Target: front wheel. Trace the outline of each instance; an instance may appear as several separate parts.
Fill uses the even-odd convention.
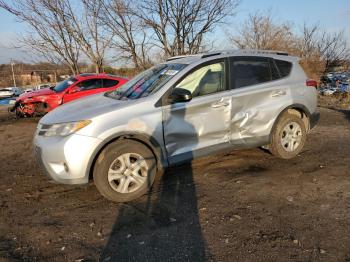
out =
[[[99,192],[106,198],[115,202],[126,202],[137,198],[145,194],[151,187],[155,179],[156,173],[156,160],[151,150],[143,144],[132,140],[125,139],[123,140],[119,140],[108,145],[100,154],[94,167],[93,174],[94,182]]]
[[[294,114],[286,112],[279,119],[273,131],[271,139],[271,143],[268,148],[271,153],[276,156],[285,159],[290,159],[298,155],[302,149],[305,144],[306,140],[307,131],[304,123],[301,118]]]

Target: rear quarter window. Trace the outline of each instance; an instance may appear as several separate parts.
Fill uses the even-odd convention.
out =
[[[118,84],[119,82],[118,80],[108,79],[103,79],[103,87],[107,88],[112,87]]]
[[[281,78],[284,77],[288,76],[290,74],[292,67],[292,63],[288,62],[289,61],[277,60],[276,59],[274,60],[277,67],[279,71]]]

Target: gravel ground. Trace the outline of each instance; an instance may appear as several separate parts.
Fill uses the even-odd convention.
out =
[[[150,193],[133,202],[125,204],[115,204],[101,197],[92,183],[85,186],[68,186],[51,183],[37,168],[32,153],[32,139],[38,119],[15,119],[9,116],[3,106],[0,110],[0,261],[215,261],[350,261],[350,111],[320,108],[321,116],[320,124],[309,135],[306,146],[299,156],[291,160],[280,160],[259,149],[235,151],[196,160],[191,164],[169,169]]]

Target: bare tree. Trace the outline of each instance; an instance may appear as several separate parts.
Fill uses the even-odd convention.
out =
[[[59,1],[45,0],[13,0],[11,4],[4,0],[0,0],[0,7],[15,15],[20,21],[30,25],[31,31],[21,37],[20,43],[30,49],[36,52],[50,61],[55,62],[63,62],[68,66],[73,74],[79,73],[78,61],[80,56],[80,48],[78,44],[67,29],[66,24],[65,17],[57,14],[61,12],[58,5]]]
[[[337,32],[333,33],[329,33],[322,31],[319,40],[318,38],[317,48],[321,55],[325,63],[325,71],[329,71],[330,68],[341,65],[350,59],[350,50],[347,42],[344,35],[344,31]]]
[[[274,50],[284,50],[289,51],[295,49],[294,34],[293,36],[291,25],[287,23],[282,23],[278,24],[273,21],[271,13],[268,13],[264,15],[257,13],[253,14],[250,14],[247,20],[243,24],[236,34],[230,36],[230,39],[233,44],[239,48],[244,49],[251,49]]]
[[[145,24],[155,33],[157,45],[163,50],[165,56],[171,56],[197,53],[204,48],[203,43],[204,38],[208,32],[212,32],[219,24],[224,22],[228,17],[233,15],[240,0],[145,0],[140,5],[140,10],[138,14]]]
[[[311,77],[317,79],[323,74],[328,71],[333,67],[341,64],[349,60],[349,48],[343,32],[330,33],[323,30],[317,25],[310,25],[304,24],[300,34],[292,33],[296,31],[289,23],[278,23],[273,21],[271,13],[263,14],[256,13],[250,15],[244,23],[238,33],[230,37],[231,43],[239,48],[248,49],[282,50],[302,58],[301,63],[307,74]]]
[[[96,73],[103,72],[103,62],[107,50],[114,35],[106,34],[105,27],[100,23],[99,16],[102,6],[99,0],[83,0],[79,1],[67,0],[14,0],[12,4],[5,3],[5,0],[0,0],[0,6],[18,17],[21,21],[29,24],[34,31],[23,41],[27,43],[35,50],[40,52],[46,57],[52,57],[53,54],[60,58],[72,68],[72,72],[76,73],[79,51],[81,50],[90,61],[94,64]],[[35,45],[35,36],[39,40]],[[80,12],[76,12],[77,8]]]
[[[113,38],[113,35],[107,33],[105,28],[99,19],[99,14],[103,8],[100,0],[81,0],[79,7],[83,8],[81,15],[78,15],[75,8],[74,1],[68,0],[54,0],[59,2],[63,11],[58,14],[66,19],[66,26],[67,30],[78,44],[84,53],[94,65],[96,73],[99,73],[103,71],[103,65],[105,56],[108,49]]]
[[[343,31],[335,32],[327,32],[323,30],[317,25],[311,25],[311,26],[304,24],[303,27],[302,34],[299,40],[298,48],[299,52],[296,54],[304,60],[315,64],[316,62],[315,68],[316,66],[322,75],[325,72],[330,71],[332,67],[342,65],[348,61],[350,57],[350,50]]]
[[[149,56],[147,55],[151,47],[147,30],[139,17],[135,13],[136,8],[131,0],[100,0],[103,6],[103,10],[100,14],[100,18],[106,27],[110,30],[111,34],[115,36],[112,42],[112,46],[116,47],[121,53],[121,57],[132,61],[136,69],[147,68],[151,63]]]
[[[301,36],[296,36],[294,41],[296,42],[297,48],[293,55],[299,56],[302,60],[300,62],[304,70],[309,77],[315,79],[320,79],[321,75],[323,75],[325,70],[325,64],[319,51],[317,47],[318,43],[318,39],[317,35],[320,29],[318,25],[309,26],[304,23],[301,32]]]

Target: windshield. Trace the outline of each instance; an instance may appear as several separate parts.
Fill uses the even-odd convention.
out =
[[[63,81],[58,83],[53,89],[55,92],[61,92],[65,90],[70,86],[78,80],[73,77],[71,77]]]
[[[184,64],[162,64],[153,67],[141,73],[119,88],[113,91],[106,94],[107,96],[112,97],[118,99],[136,99],[142,97],[144,97],[156,92],[166,83],[177,74],[177,73],[187,66]]]

